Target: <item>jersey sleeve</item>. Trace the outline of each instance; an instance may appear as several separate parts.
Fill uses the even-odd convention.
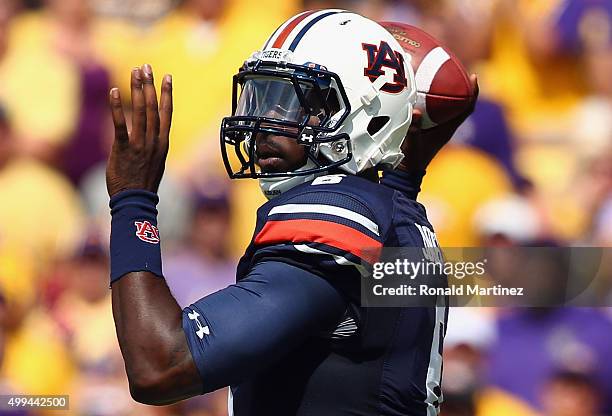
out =
[[[331,284],[307,271],[285,263],[267,261],[258,263],[245,278],[235,284],[201,299],[183,310],[183,327],[192,356],[201,376],[205,393],[246,380],[257,372],[264,369],[310,337],[333,328],[346,310],[345,300]]]
[[[263,259],[276,259],[293,264],[329,279],[353,274],[360,275],[364,268],[376,261],[379,252],[383,245],[386,226],[379,221],[365,202],[346,192],[317,191],[302,194],[283,201],[265,212],[261,227],[256,231],[253,241],[255,249],[252,264]],[[377,207],[381,212],[386,207]]]

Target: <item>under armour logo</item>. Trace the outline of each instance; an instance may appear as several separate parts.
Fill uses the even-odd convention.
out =
[[[136,236],[141,240],[148,243],[154,244],[158,244],[160,241],[159,232],[157,227],[153,225],[148,221],[135,221],[136,231]]]
[[[312,143],[314,138],[314,136],[310,134],[304,134],[306,133],[302,134],[300,138],[300,142],[308,143]]]
[[[200,314],[197,312],[192,310],[192,312],[187,314],[190,320],[194,320],[198,328],[196,332],[197,336],[201,339],[203,339],[204,335],[209,335],[210,331],[208,326],[202,326],[201,322],[199,320]]]

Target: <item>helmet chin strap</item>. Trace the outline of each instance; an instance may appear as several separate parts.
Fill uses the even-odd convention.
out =
[[[327,174],[327,172],[320,172],[314,174],[308,175],[288,177],[262,178],[258,179],[261,190],[268,200],[278,196],[296,186],[314,179],[315,177]],[[295,171],[296,172],[304,171],[304,170],[316,168],[315,164],[309,157],[305,165]]]

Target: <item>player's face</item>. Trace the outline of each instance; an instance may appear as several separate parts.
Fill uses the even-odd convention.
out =
[[[314,114],[305,124],[319,126],[324,115],[325,109],[317,92],[310,84],[302,84],[303,94],[308,104],[308,110],[306,110],[291,81],[271,77],[253,76],[243,81],[242,89],[235,113],[240,116],[254,116],[286,122],[296,125],[302,122],[307,113]],[[308,149],[296,141],[299,132],[297,128],[286,124],[282,125],[268,124],[264,122],[260,127],[282,131],[276,134],[268,133],[259,133],[255,138],[255,162],[264,173],[281,173],[294,171],[304,166],[307,160]],[[287,132],[287,136],[282,135]]]
[[[307,150],[305,146],[298,144],[294,138],[269,134],[259,133],[256,138],[255,162],[261,169],[264,173],[277,173],[293,171],[303,167],[307,160]],[[265,116],[271,118],[280,118],[282,119],[286,117],[282,110],[275,108],[266,113]],[[298,134],[298,129],[287,127],[286,132],[294,137]],[[310,118],[310,122],[315,122],[319,119],[314,116]],[[266,127],[265,122],[261,127]]]
[[[298,144],[296,140],[292,138],[261,133],[256,138],[256,162],[263,172],[268,173],[276,173],[293,171],[303,166],[306,162],[307,157],[306,148],[302,145]]]

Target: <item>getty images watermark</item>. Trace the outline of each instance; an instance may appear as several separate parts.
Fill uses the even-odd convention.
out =
[[[481,277],[485,276],[487,259],[475,262],[464,261],[452,262],[430,262],[423,259],[415,262],[404,258],[389,262],[376,262],[373,266],[372,279],[381,280],[387,277],[402,277],[413,281],[419,277],[425,276],[442,278],[448,275],[460,280],[468,276]],[[523,296],[524,287],[504,287],[500,284],[492,286],[480,283],[445,286],[431,285],[431,282],[422,283],[417,286],[410,284],[401,284],[396,287],[388,287],[382,282],[373,286],[373,294],[377,296],[433,296],[437,295],[444,296],[480,295],[485,296]]]
[[[537,307],[564,306],[612,306],[612,248],[578,247],[499,247],[492,248],[387,248],[371,253],[367,257],[376,261],[362,264],[361,297],[363,306],[378,307],[432,306],[443,304],[454,306],[514,306]]]

